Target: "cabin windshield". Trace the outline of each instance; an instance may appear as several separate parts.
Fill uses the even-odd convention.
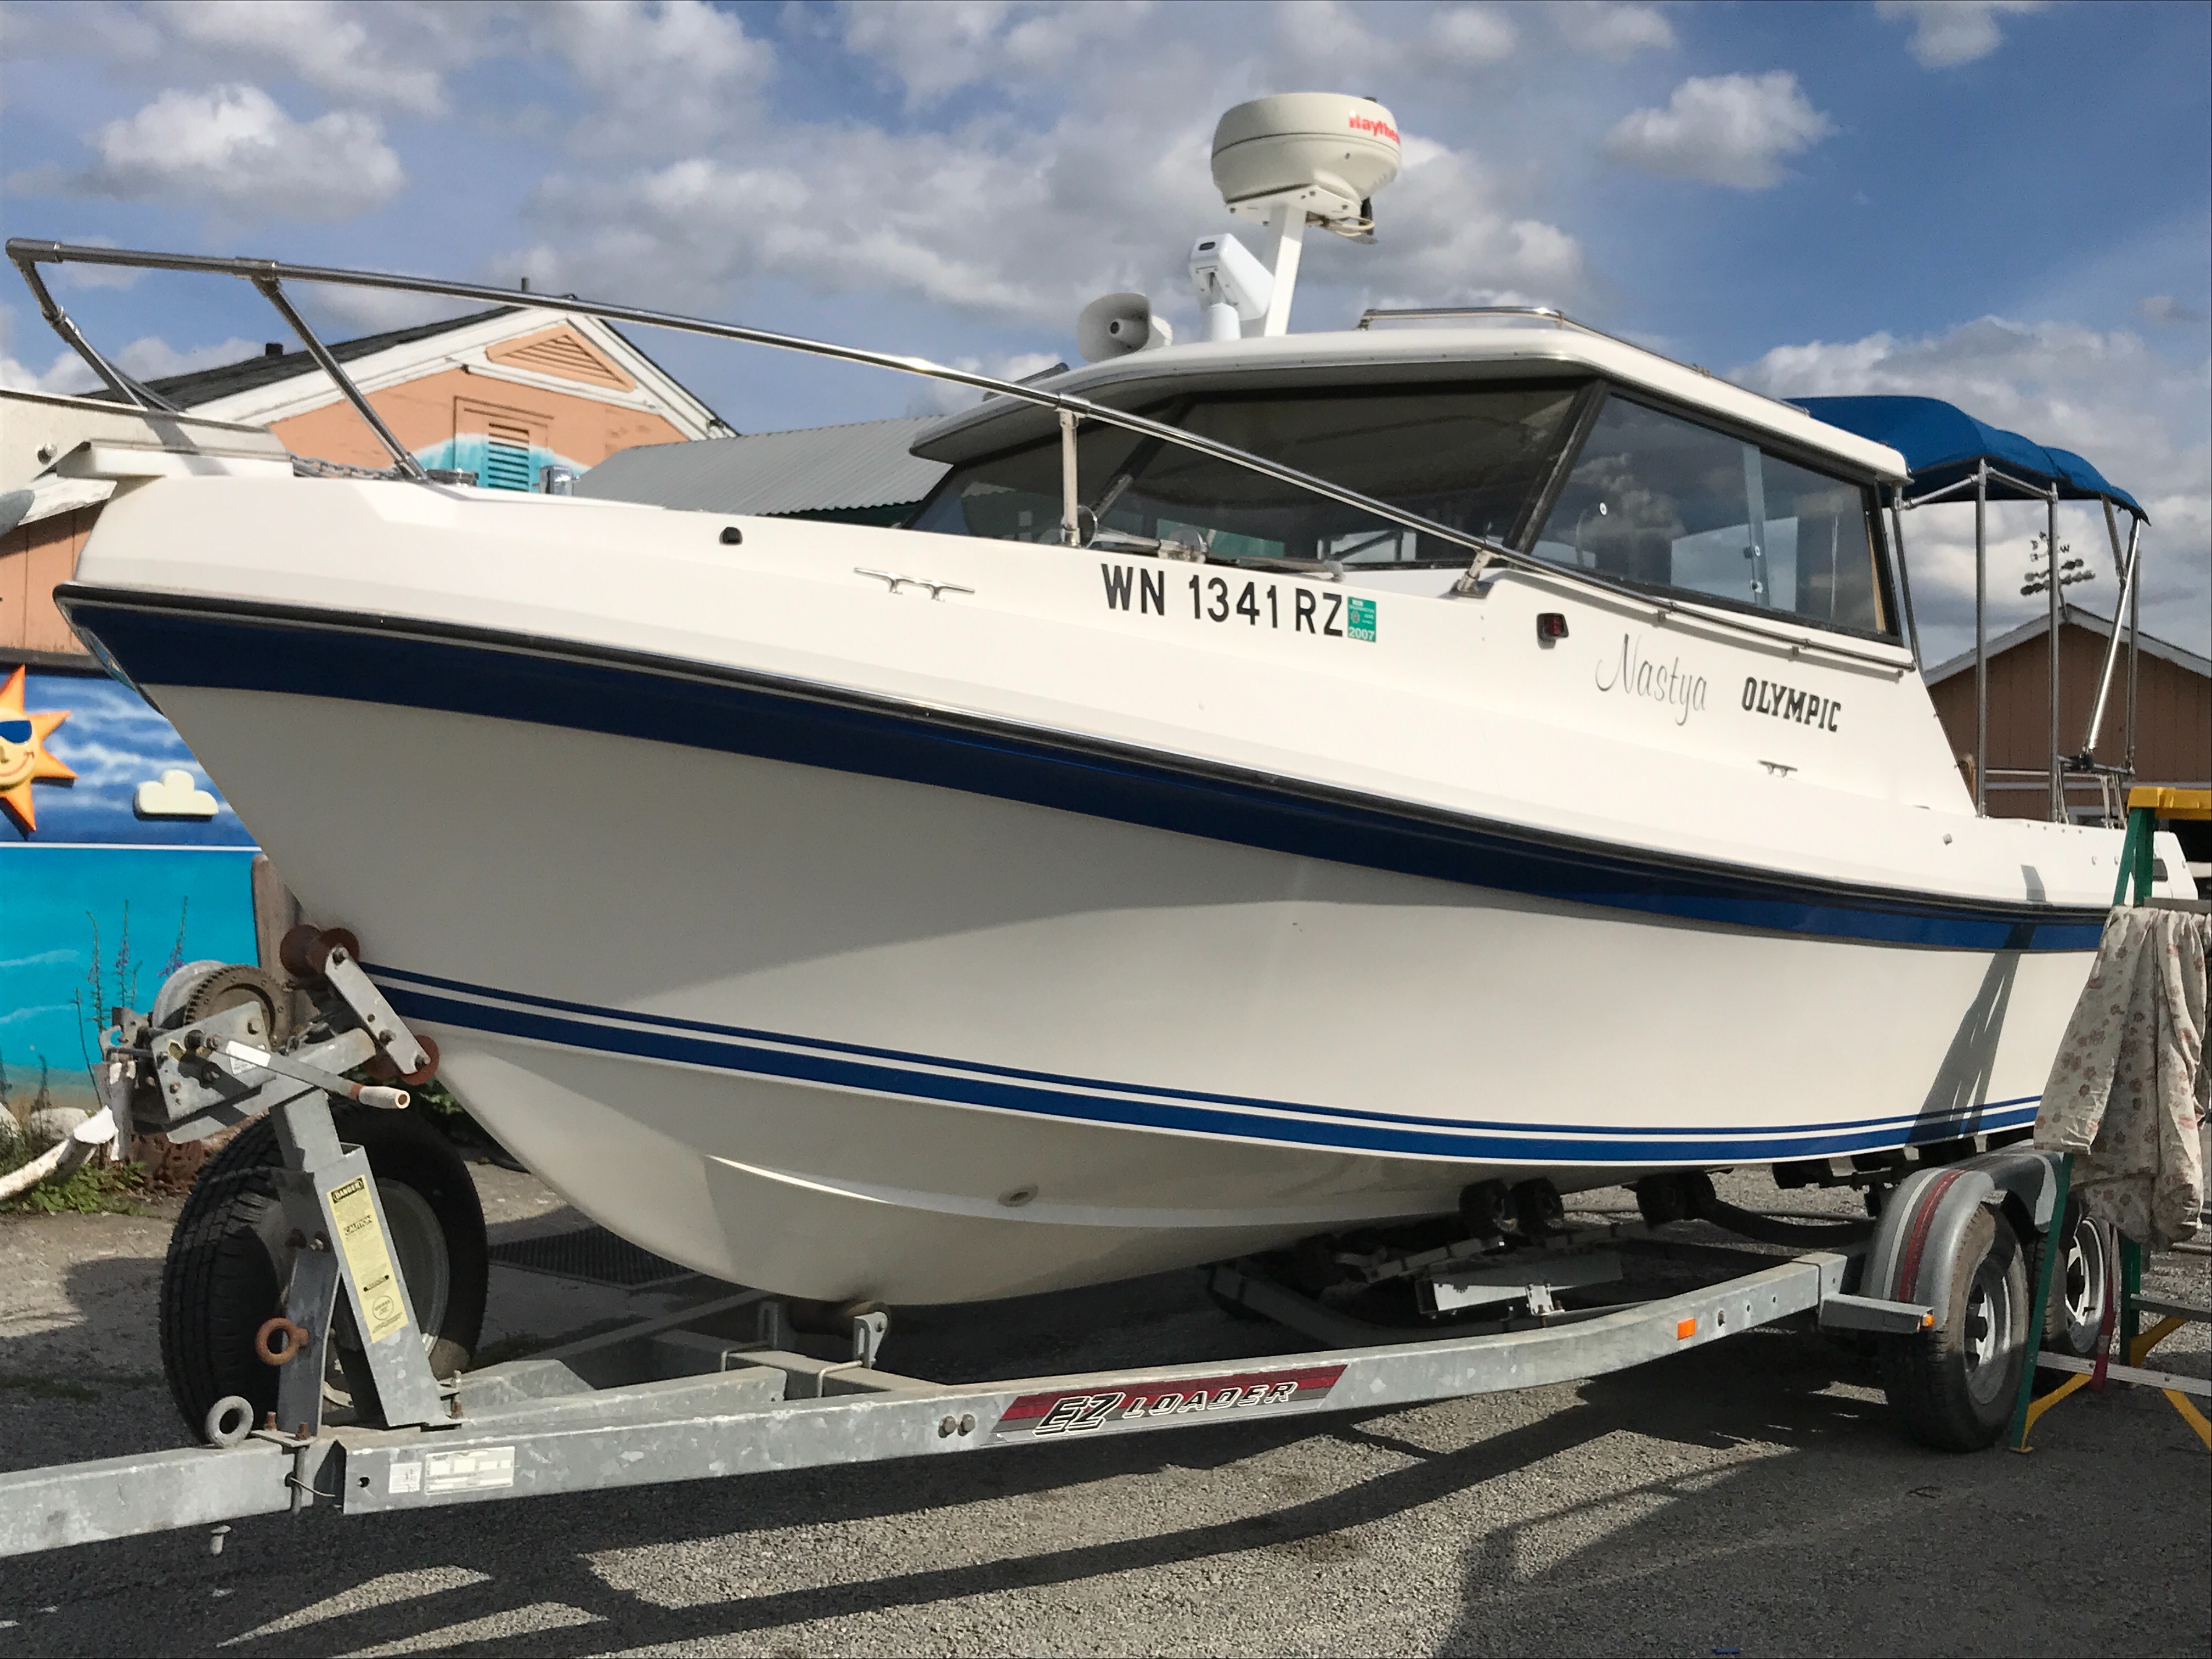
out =
[[[1868,489],[1766,453],[1755,444],[1613,395],[1608,397],[1531,550],[1539,557],[1641,585],[1712,599],[1729,606],[1784,613],[1829,627],[1893,637],[1898,625],[1878,568]]]
[[[1141,412],[1271,459],[1473,535],[1517,546],[1560,462],[1583,387],[1559,384],[1264,393],[1187,398]],[[1357,566],[1467,565],[1468,549],[1405,529],[1296,487],[1162,441],[1093,423],[1079,434],[1080,498],[1103,529],[1206,546],[1215,560],[1327,561]],[[1060,444],[1057,437],[952,470],[912,524],[919,531],[1057,543],[1061,514]]]

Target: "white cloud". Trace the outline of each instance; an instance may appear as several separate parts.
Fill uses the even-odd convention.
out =
[[[14,56],[21,60],[95,59],[127,81],[160,84],[294,82],[349,106],[385,106],[428,118],[451,114],[447,76],[489,53],[511,52],[524,40],[525,9],[512,0],[481,0],[462,6],[434,0],[164,0],[164,3],[10,7],[7,21]]]
[[[444,114],[447,102],[441,69],[455,58],[453,31],[441,23],[438,13],[466,15],[471,9],[398,6],[354,7],[324,0],[195,0],[148,8],[140,15],[169,31],[177,40],[221,61],[234,76],[241,63],[290,76],[348,103],[386,103],[416,115]]]
[[[2184,306],[2169,295],[2149,295],[2138,301],[2136,308],[2138,313],[2151,321],[2164,325],[2182,325],[2204,322],[2205,313]]]
[[[501,261],[550,288],[631,289],[648,272],[665,303],[705,307],[748,277],[782,277],[822,293],[867,292],[919,300],[1007,322],[1070,332],[1080,306],[1103,291],[1139,289],[1182,328],[1195,319],[1183,258],[1193,235],[1229,223],[1206,167],[1213,109],[1201,104],[1177,120],[1136,110],[1090,119],[1071,116],[1042,137],[1005,123],[978,123],[949,134],[890,134],[866,127],[787,130],[741,165],[699,157],[611,179],[549,180],[535,206],[551,234],[545,244]],[[1521,210],[1518,195],[1466,153],[1416,138],[1407,141],[1405,171],[1380,203],[1384,233],[1377,246],[1353,248],[1327,237],[1309,238],[1301,286],[1304,316],[1342,287],[1438,302],[1511,295],[1571,299],[1583,289],[1582,248],[1571,235]]]
[[[71,364],[82,368],[82,362],[74,352],[65,349],[58,353],[44,373],[30,367],[15,355],[20,348],[15,337],[17,317],[13,307],[0,302],[0,389],[50,392],[60,390],[60,385],[48,383],[58,379]],[[51,337],[41,322],[37,325],[41,349]]]
[[[1501,62],[1511,55],[1517,46],[1517,33],[1503,15],[1474,5],[1443,8],[1431,15],[1424,32],[1425,46],[1443,58],[1455,65],[1479,66]]]
[[[747,34],[737,15],[694,0],[571,0],[570,3],[542,6],[530,13],[536,39],[563,58],[575,82],[594,100],[594,109],[569,136],[571,147],[583,153],[629,155],[679,153],[736,125],[754,112],[759,92],[775,69],[775,52],[768,42]]]
[[[1744,190],[1765,190],[1779,181],[1781,159],[1800,153],[1835,130],[1830,119],[1807,101],[1793,74],[1778,70],[1758,76],[1741,74],[1687,79],[1675,88],[1668,108],[1636,110],[1613,128],[1605,146],[1612,158],[1658,176],[1711,183]]]
[[[345,331],[359,333],[383,332],[485,310],[485,302],[350,287],[304,285],[288,290],[326,339],[351,337]],[[465,270],[441,269],[433,263],[422,274],[507,286],[522,272],[493,271],[472,276]],[[337,330],[335,334],[325,333],[325,325]]]
[[[1302,0],[1275,9],[1273,38],[1238,43],[1247,55],[1246,70],[1261,92],[1331,88],[1370,94],[1390,104],[1389,89],[1415,80],[1449,79],[1456,73],[1494,65],[1511,57],[1518,47],[1518,32],[1504,12],[1481,5],[1441,6],[1422,16],[1408,9],[1355,8],[1335,0]],[[1369,27],[1378,19],[1394,23],[1417,16],[1418,26],[1397,33]]]
[[[82,960],[81,952],[68,949],[55,949],[27,956],[0,961],[0,971]]]
[[[112,352],[101,348],[102,355],[128,374],[143,381],[236,362],[258,354],[261,343],[234,337],[217,343],[179,351],[157,337],[143,337]],[[58,351],[46,371],[34,370],[0,348],[0,387],[73,395],[90,392],[101,384],[92,369],[75,351],[65,347]]]
[[[1669,50],[1677,44],[1673,27],[1663,15],[1651,6],[1637,4],[1602,4],[1595,0],[1566,0],[1553,7],[1551,14],[1561,37],[1572,50],[1597,56],[1611,62],[1624,62],[1643,50]]]
[[[166,377],[234,362],[261,355],[264,343],[234,337],[216,343],[179,350],[157,337],[142,337],[107,356],[131,376],[143,380]],[[280,325],[273,331],[283,333]]]
[[[75,289],[110,289],[126,290],[133,287],[147,274],[144,270],[132,268],[75,263],[47,267],[49,283]],[[78,245],[112,248],[119,246],[113,238],[89,234],[74,239]]]
[[[2002,39],[1996,20],[1998,14],[2029,14],[2045,9],[2048,0],[1876,0],[1876,12],[1884,18],[1911,21],[1914,28],[1907,49],[1924,68],[1947,67],[1976,60],[1996,50]]]
[[[2023,325],[1987,317],[1936,336],[1903,339],[1882,332],[1849,343],[1819,343],[1777,349],[1730,376],[1771,396],[1887,394],[1933,396],[1955,404],[1984,422],[2081,454],[2142,503],[2153,523],[2145,534],[2143,627],[2191,650],[2212,655],[2212,368],[2168,362],[2129,331],[2100,331],[2061,323]],[[1940,660],[1971,643],[1973,568],[1971,511],[1937,506],[1908,515],[1906,532],[1916,605],[1929,661]],[[2028,535],[2043,528],[2043,508],[2015,506],[1994,510],[1990,561],[1991,624],[2008,628],[2036,611],[2017,592]],[[2069,598],[2109,614],[2118,588],[2100,510],[2069,506],[2061,509],[2061,538],[2088,557],[2100,579],[2072,592]]]
[[[190,770],[173,769],[163,771],[159,779],[140,781],[134,793],[133,807],[137,817],[208,820],[215,816],[219,804],[213,793],[197,786]]]
[[[1372,248],[1337,247],[1310,235],[1307,255],[1318,274],[1342,273],[1383,305],[1560,303],[1579,296],[1586,283],[1583,252],[1577,239],[1548,222],[1514,213],[1508,194],[1474,155],[1415,136],[1404,140],[1404,165],[1399,178],[1377,202],[1378,243]]]
[[[1059,73],[1087,54],[1103,53],[1108,64],[1117,60],[1148,25],[1149,2],[1125,4],[1017,4],[997,0],[872,0],[843,7],[843,43],[848,50],[877,61],[899,78],[909,107],[933,105],[962,87],[995,80],[1012,92]]]
[[[381,125],[374,117],[354,112],[333,112],[307,122],[295,122],[265,91],[241,83],[203,93],[168,90],[131,117],[102,125],[91,140],[97,158],[91,168],[75,173],[51,166],[14,174],[7,182],[15,190],[210,206],[234,221],[347,219],[380,206],[406,182],[398,157],[383,141]]]
[[[4,1015],[0,1015],[0,1025],[9,1024],[51,1014],[71,1012],[75,1006],[54,1004],[29,1006],[14,1010]]]
[[[984,357],[962,356],[952,358],[947,366],[971,373],[985,374],[1001,380],[1019,381],[1048,370],[1067,361],[1046,353],[1032,352]],[[980,403],[983,394],[945,380],[920,380],[904,410],[909,416],[949,414]]]

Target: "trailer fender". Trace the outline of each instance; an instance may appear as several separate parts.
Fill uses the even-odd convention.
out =
[[[1951,1164],[1919,1170],[1901,1183],[1883,1212],[1868,1256],[1859,1291],[1871,1298],[1932,1307],[1941,1327],[1951,1305],[1952,1280],[1961,1240],[1977,1210],[1984,1207],[2005,1211],[2024,1238],[2032,1240],[2050,1226],[2056,1194],[2056,1155],[2021,1146],[1990,1151]]]

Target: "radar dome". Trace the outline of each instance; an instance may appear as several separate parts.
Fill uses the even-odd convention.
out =
[[[1212,141],[1212,177],[1231,211],[1265,221],[1277,205],[1298,204],[1331,228],[1363,222],[1364,203],[1395,177],[1401,162],[1400,136],[1389,111],[1371,99],[1332,93],[1299,93],[1267,96],[1234,106],[1220,118]]]

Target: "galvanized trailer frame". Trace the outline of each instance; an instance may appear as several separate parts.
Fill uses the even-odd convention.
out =
[[[1824,1251],[1781,1261],[1713,1286],[1533,1328],[1206,1363],[947,1386],[878,1370],[866,1354],[838,1362],[781,1346],[780,1304],[744,1291],[555,1352],[465,1375],[449,1396],[453,1414],[437,1426],[331,1428],[303,1437],[267,1426],[234,1443],[145,1454],[0,1475],[0,1556],[331,1504],[349,1516],[906,1457],[939,1456],[1190,1426],[1395,1407],[1597,1376],[1809,1312],[1831,1327],[1917,1329],[1928,1310],[1844,1295],[1852,1258]],[[1290,1293],[1219,1269],[1215,1287],[1280,1311]],[[761,1310],[760,1328],[750,1341],[697,1330],[750,1304]],[[592,1376],[642,1370],[660,1376],[594,1388]],[[854,1345],[864,1350],[882,1334],[879,1314]]]

